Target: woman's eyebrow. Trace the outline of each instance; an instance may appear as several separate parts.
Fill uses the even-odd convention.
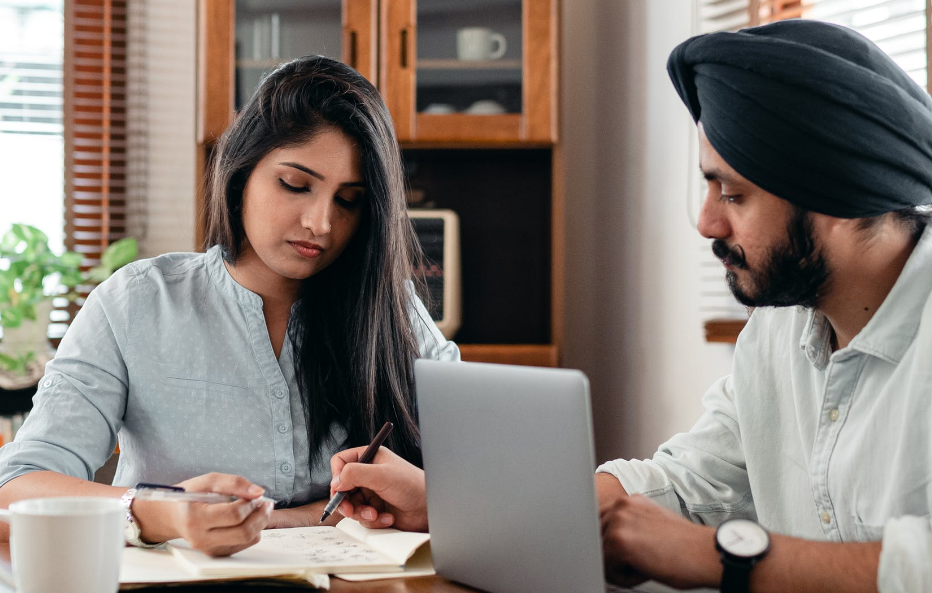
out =
[[[325,176],[305,166],[298,163],[290,162],[280,162],[279,165],[291,167],[297,169],[306,173],[322,181],[326,180]]]
[[[325,176],[299,163],[291,162],[278,162],[279,165],[291,167],[300,170],[322,181],[326,180]],[[359,181],[357,182],[349,182],[341,184],[341,186],[366,188],[365,182]]]

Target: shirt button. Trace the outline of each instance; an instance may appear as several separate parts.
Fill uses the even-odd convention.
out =
[[[284,473],[289,473],[292,469],[289,463],[282,463],[280,467],[281,471]]]
[[[828,524],[831,522],[831,518],[830,514],[826,511],[821,512],[821,519],[823,523]]]
[[[274,395],[278,398],[283,398],[284,396],[284,392],[282,389],[278,389],[274,391]]]
[[[288,426],[284,424],[282,424],[278,426],[278,432],[283,434],[287,432],[288,432]]]
[[[829,413],[829,417],[832,422],[836,422],[839,417],[839,410],[837,409],[832,409]]]
[[[43,382],[43,387],[47,387],[46,388],[51,386],[52,382],[50,379],[48,379]]]

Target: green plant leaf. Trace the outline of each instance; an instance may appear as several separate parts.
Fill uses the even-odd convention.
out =
[[[15,306],[5,308],[0,311],[0,323],[3,327],[12,328],[19,327],[22,322],[24,315],[22,308]]]
[[[96,283],[100,283],[107,279],[112,274],[112,270],[110,268],[103,266],[99,266],[92,268],[88,271],[87,276],[88,279]]]
[[[30,362],[35,359],[35,352],[31,351],[29,351],[17,356],[12,356],[0,353],[0,367],[1,367],[10,372],[16,372],[25,375]]]
[[[38,247],[44,245],[47,250],[48,239],[47,235],[36,227],[28,225],[19,225],[23,233],[24,240],[30,245],[34,247]]]
[[[138,252],[137,240],[130,238],[122,239],[109,246],[102,255],[101,265],[85,274],[79,269],[83,258],[80,254],[67,251],[59,256],[49,249],[47,235],[38,228],[23,224],[15,224],[0,238],[0,324],[4,327],[18,327],[24,319],[36,319],[35,305],[48,296],[59,295],[74,299],[73,287],[91,282],[98,283],[104,280],[120,267],[133,260]]]
[[[78,269],[63,271],[59,282],[64,286],[69,288],[80,284],[84,278]]]
[[[2,353],[0,353],[0,367],[7,371],[12,372],[18,372],[23,370],[19,368],[19,361],[15,358]]]
[[[138,253],[138,248],[137,241],[132,238],[123,238],[109,245],[102,255],[101,263],[103,267],[109,268],[111,273],[126,264],[134,260]]]
[[[5,255],[15,253],[15,248],[21,241],[11,228],[7,233],[5,233],[0,244],[0,254]]]
[[[61,264],[66,267],[71,268],[78,268],[82,262],[82,258],[81,254],[75,252],[67,251],[60,257]]]
[[[36,321],[37,319],[37,311],[35,305],[27,303],[23,305],[22,310],[23,318],[27,320]]]

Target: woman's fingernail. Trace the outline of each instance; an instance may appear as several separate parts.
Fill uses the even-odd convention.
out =
[[[253,484],[248,490],[249,494],[256,496],[260,496],[264,494],[265,491],[261,486]]]
[[[376,514],[373,510],[369,509],[362,511],[362,517],[367,520],[373,520],[376,518]]]
[[[393,521],[392,517],[386,516],[380,520],[380,523],[387,526],[393,523]]]

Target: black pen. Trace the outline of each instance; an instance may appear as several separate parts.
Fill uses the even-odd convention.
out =
[[[358,462],[367,464],[372,462],[378,450],[393,428],[392,422],[386,422],[360,457]],[[319,523],[322,524],[336,509],[346,496],[347,491],[342,491],[336,493],[326,505]]]

